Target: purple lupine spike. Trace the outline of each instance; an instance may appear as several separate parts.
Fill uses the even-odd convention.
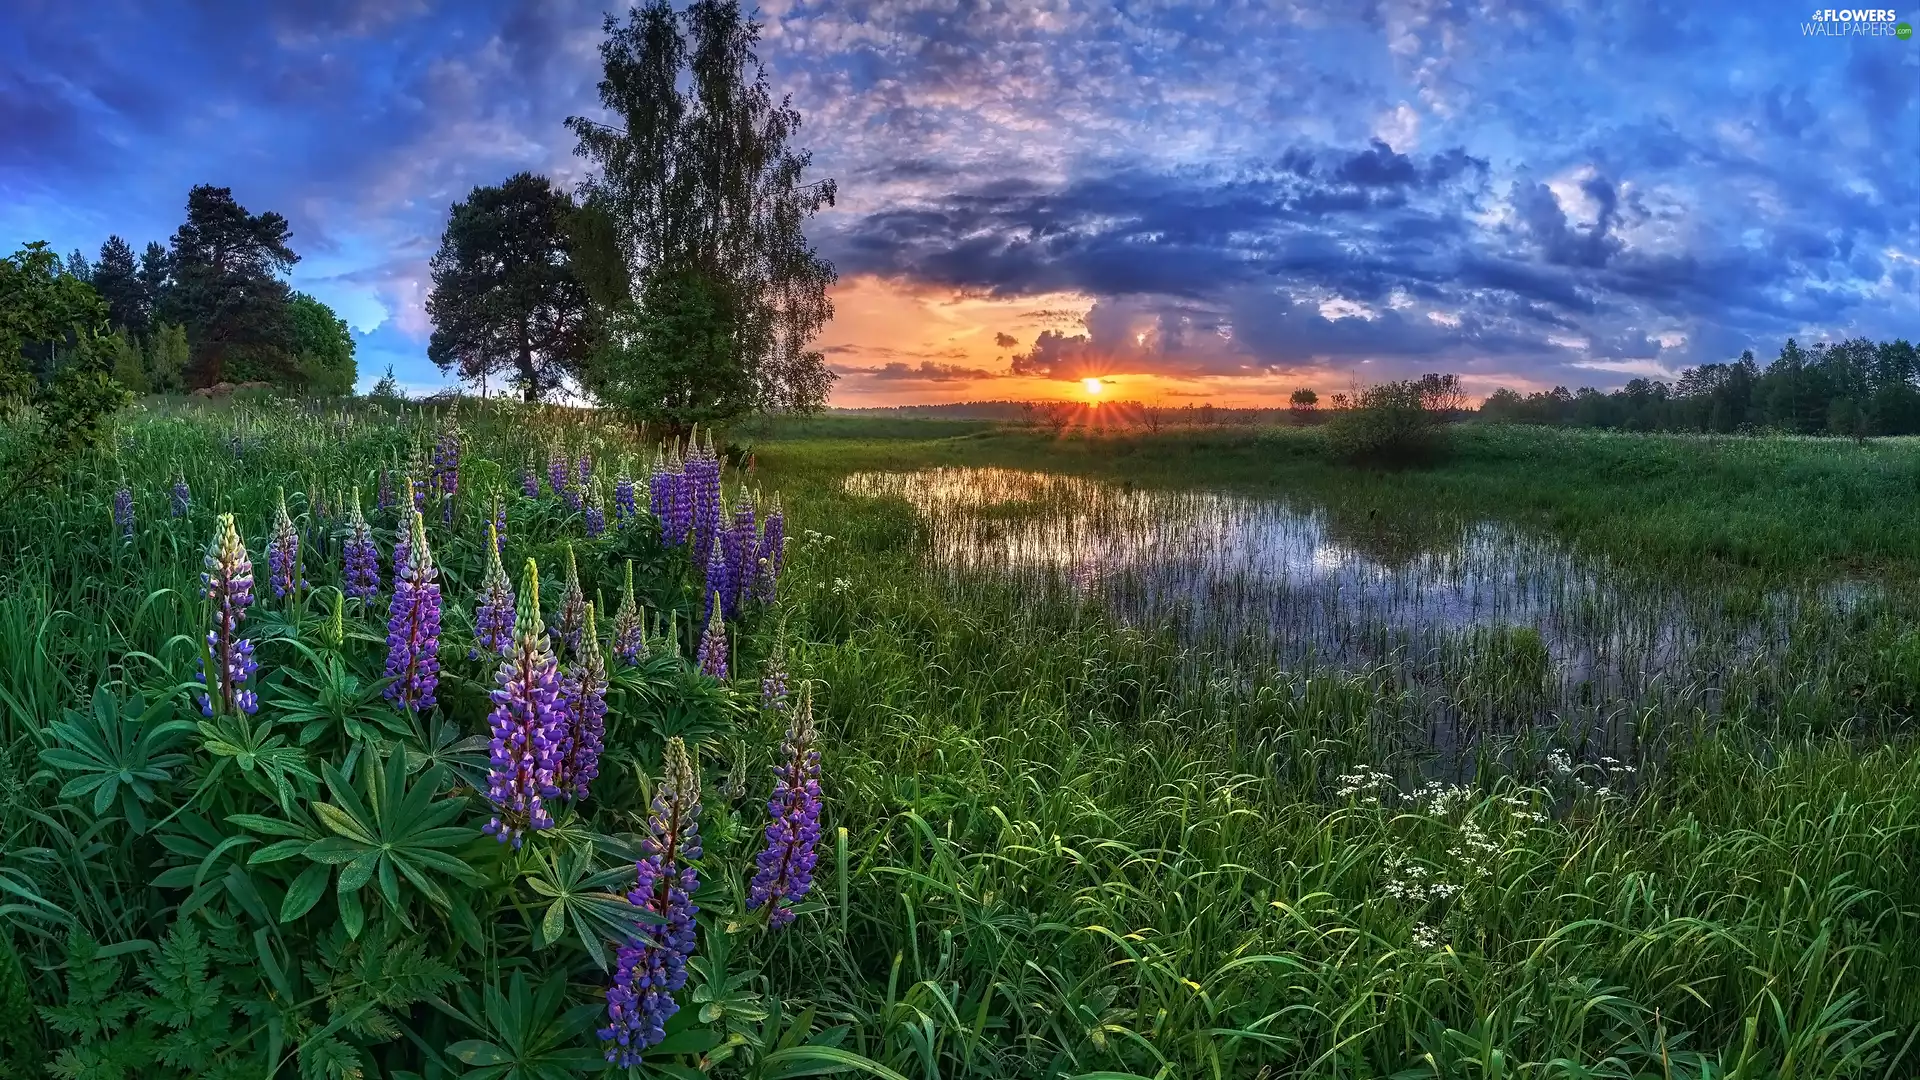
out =
[[[662,444],[649,475],[649,511],[659,523],[663,543],[676,545],[684,542],[684,532],[676,532],[674,526],[677,519],[676,506],[680,468],[676,459],[668,457],[670,452]]]
[[[503,555],[507,536],[507,514],[505,505],[497,488],[493,494],[490,518],[490,526],[497,553]]]
[[[613,630],[613,650],[615,655],[628,665],[637,664],[647,653],[644,624],[635,596],[633,585],[633,565],[631,560],[627,560],[625,570],[625,584],[620,605],[616,613]]]
[[[113,525],[120,533],[123,539],[132,539],[135,529],[134,501],[131,490],[123,479],[120,487],[116,489],[112,496],[111,517]]]
[[[594,605],[589,601],[585,606],[585,620],[582,644],[561,683],[562,712],[568,723],[556,769],[555,785],[564,799],[583,800],[588,797],[590,782],[597,777],[597,762],[602,749],[605,730],[607,675],[597,636]]]
[[[515,597],[501,561],[494,525],[489,524],[489,562],[475,613],[475,645],[469,651],[469,659],[477,659],[483,651],[497,658],[504,658],[512,648],[515,614]]]
[[[529,451],[528,459],[522,470],[521,477],[522,492],[525,497],[531,499],[538,499],[540,492],[539,475],[537,465],[533,454]]]
[[[599,486],[595,485],[589,488],[583,516],[585,533],[589,539],[597,538],[605,531],[606,521]]]
[[[560,445],[556,442],[550,446],[548,462],[548,477],[551,493],[557,495],[562,494],[568,486],[569,472],[567,457]]]
[[[616,477],[614,488],[614,510],[616,526],[623,529],[637,518],[638,512],[634,478],[624,471]]]
[[[729,666],[729,649],[726,631],[717,603],[710,600],[706,628],[700,640],[697,658],[699,669],[708,676],[723,681],[728,678]]]
[[[370,602],[378,595],[381,585],[378,549],[368,524],[361,511],[359,489],[356,485],[353,489],[348,526],[348,533],[343,549],[343,590],[346,596]]]
[[[300,564],[301,537],[288,512],[283,489],[279,492],[275,516],[268,543],[269,580],[270,590],[275,600],[296,596],[304,584]]]
[[[191,506],[191,493],[183,471],[178,471],[171,490],[171,516],[176,518],[187,517]]]
[[[780,496],[775,492],[764,520],[758,553],[755,581],[755,596],[764,604],[772,604],[776,596],[778,579],[782,566],[784,551],[784,517]]]
[[[734,593],[734,584],[731,574],[731,569],[720,547],[716,546],[711,553],[705,569],[704,588],[708,601],[708,612],[718,611],[723,618],[731,617],[726,598]]]
[[[441,597],[435,568],[426,539],[423,516],[416,510],[412,515],[407,559],[396,567],[388,636],[389,653],[384,673],[395,680],[386,687],[385,697],[401,707],[420,712],[433,706],[438,682]]]
[[[583,624],[585,604],[584,593],[579,579],[573,547],[570,543],[566,546],[567,556],[567,575],[553,632],[558,644],[570,653],[579,648]]]
[[[714,548],[718,536],[721,512],[720,473],[718,461],[709,448],[703,447],[697,455],[688,459],[685,469],[691,491],[693,553],[697,565],[705,565]]]
[[[816,735],[812,718],[810,689],[804,686],[783,743],[773,794],[768,804],[770,819],[764,833],[765,848],[756,855],[756,872],[750,882],[748,906],[751,911],[768,905],[770,927],[781,928],[796,918],[791,906],[801,900],[811,888],[820,834],[820,754],[814,744]]]
[[[376,513],[383,513],[394,505],[394,470],[390,468],[381,470],[376,495]]]
[[[636,885],[628,894],[629,902],[664,921],[636,925],[634,937],[620,947],[614,976],[606,994],[609,1024],[597,1033],[606,1046],[606,1060],[625,1068],[640,1062],[642,1050],[665,1039],[664,1025],[679,1009],[672,996],[686,984],[686,962],[695,950],[697,905],[691,901],[700,884],[694,863],[702,856],[698,826],[701,809],[698,776],[682,739],[676,736],[666,741],[663,775],[652,802],[647,831],[641,842],[642,858],[636,865]]]
[[[251,641],[238,637],[238,627],[252,601],[253,569],[248,553],[238,534],[232,514],[223,514],[217,519],[215,535],[203,560],[202,590],[211,607],[212,625],[207,637],[208,653],[201,660],[196,679],[210,689],[198,695],[203,715],[255,713],[258,706],[256,694],[245,686],[257,669]],[[209,682],[208,657],[217,672]]]
[[[461,444],[459,430],[455,422],[450,419],[442,428],[433,450],[430,488],[437,493],[442,503],[442,523],[452,521],[453,502],[458,490]]]
[[[578,486],[584,489],[589,487],[592,483],[593,477],[593,457],[590,449],[583,448],[576,462],[576,481]]]
[[[753,497],[750,493],[743,491],[734,507],[732,527],[723,534],[724,555],[728,565],[728,581],[729,591],[724,597],[728,602],[729,616],[737,615],[742,603],[753,595],[756,573],[758,534],[755,525],[755,507]]]
[[[556,792],[554,775],[559,738],[566,721],[561,712],[557,663],[541,621],[538,570],[531,557],[526,562],[519,593],[512,648],[496,674],[497,688],[491,692],[489,798],[496,812],[483,831],[518,849],[526,832],[549,828],[553,823],[544,801]]]
[[[424,512],[426,498],[430,485],[431,476],[427,463],[427,455],[420,443],[416,442],[411,451],[406,472],[409,491],[412,497],[412,506],[415,511]]]

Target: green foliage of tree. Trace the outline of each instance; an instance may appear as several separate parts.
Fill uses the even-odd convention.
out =
[[[178,324],[159,324],[147,338],[145,352],[145,368],[149,389],[156,392],[178,392],[185,388],[185,373],[191,358],[190,348],[184,327]]]
[[[91,283],[108,305],[110,322],[117,327],[125,328],[135,335],[147,333],[152,316],[153,296],[147,281],[142,275],[133,250],[123,238],[113,234],[102,244],[98,261],[94,267]]]
[[[617,128],[576,116],[566,122],[578,139],[576,151],[600,168],[585,186],[590,214],[577,230],[589,237],[592,289],[608,305],[596,354],[586,369],[586,390],[637,419],[659,419],[673,427],[734,418],[757,409],[818,407],[833,382],[822,355],[809,345],[833,312],[826,291],[835,273],[804,236],[804,222],[835,199],[833,181],[802,182],[811,154],[788,146],[802,120],[786,99],[776,101],[755,53],[760,27],[731,0],[697,0],[679,14],[664,0],[632,8],[626,24],[607,19],[599,100],[621,122]],[[689,341],[706,351],[698,365],[676,357]]]
[[[293,326],[293,344],[299,364],[299,373],[310,393],[330,397],[350,394],[357,380],[356,345],[346,322],[336,316],[329,306],[306,293],[295,293],[290,304],[290,314]]]
[[[32,242],[0,262],[0,397],[24,397],[31,394],[36,383],[35,366],[43,376],[51,376],[63,351],[70,354],[86,354],[107,328],[107,307],[93,288],[83,280],[61,271],[61,262],[44,242]]]
[[[151,388],[145,368],[145,360],[142,348],[125,326],[120,326],[103,341],[108,358],[108,366],[115,380],[135,394],[146,394]]]
[[[587,352],[588,295],[571,270],[567,223],[575,208],[571,197],[544,177],[523,172],[494,187],[475,187],[466,200],[453,206],[440,246],[432,260],[433,288],[426,307],[435,324],[428,355],[441,370],[472,383],[503,372],[526,401],[540,400],[576,373]]]
[[[1706,364],[1684,370],[1674,383],[1638,378],[1610,394],[1587,386],[1570,392],[1564,386],[1524,396],[1508,389],[1496,390],[1479,410],[1484,418],[1505,422],[1564,425],[1630,430],[1672,430],[1728,433],[1755,430],[1857,438],[1920,433],[1920,353],[1905,339],[1882,343],[1857,338],[1805,348],[1794,339],[1786,341],[1775,360],[1762,369],[1750,349],[1732,362]]]
[[[167,262],[170,283],[161,310],[162,317],[185,325],[193,351],[189,380],[198,386],[218,382],[234,374],[290,380],[298,374],[289,288],[278,276],[299,260],[288,244],[290,231],[285,218],[272,211],[252,215],[235,201],[231,189],[199,184],[189,192],[187,221],[174,233]]]
[[[403,400],[405,395],[399,388],[392,365],[388,365],[384,373],[371,389],[369,396],[375,400],[390,401]]]

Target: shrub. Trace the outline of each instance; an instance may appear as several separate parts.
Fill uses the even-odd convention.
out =
[[[1460,393],[1456,376],[1427,375],[1421,379],[1383,383],[1359,391],[1352,407],[1342,410],[1328,426],[1328,450],[1339,460],[1396,467],[1423,463],[1439,457],[1445,448],[1444,422],[1456,406]]]

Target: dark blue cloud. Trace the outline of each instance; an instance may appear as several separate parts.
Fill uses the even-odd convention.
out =
[[[1441,367],[1540,381],[1617,383],[1628,368],[1674,369],[1750,346],[1767,355],[1784,339],[1920,333],[1920,41],[1808,36],[1802,9],[1725,0],[1372,0],[1281,5],[1035,5],[1009,0],[767,0],[764,50],[778,90],[791,91],[821,172],[840,179],[841,201],[815,234],[842,270],[1004,298],[1080,295],[1093,305],[1083,332],[1027,346],[1030,370],[1066,374],[1086,363],[1200,374],[1361,365],[1360,374]],[[286,213],[303,256],[295,282],[335,304],[361,332],[368,375],[393,362],[403,381],[426,386],[438,377],[424,361],[426,266],[450,202],[523,167],[579,179],[562,117],[593,112],[602,0],[12,0],[0,19],[0,243],[46,237],[63,251],[119,232],[138,244],[172,232],[192,183],[230,184],[245,205]],[[876,358],[860,370],[882,380],[949,382],[967,367],[939,357]]]

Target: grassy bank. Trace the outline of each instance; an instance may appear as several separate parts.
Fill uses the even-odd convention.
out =
[[[827,418],[773,431],[758,447],[766,466],[804,476],[939,464],[981,464],[1070,472],[1142,485],[1205,486],[1310,499],[1354,525],[1417,535],[1488,517],[1551,530],[1594,552],[1666,573],[1710,580],[1729,571],[1787,576],[1880,572],[1912,577],[1920,561],[1920,439],[1877,439],[1862,445],[1834,439],[1623,434],[1520,426],[1459,425],[1450,432],[1451,452],[1440,465],[1400,471],[1358,470],[1328,460],[1320,433],[1313,428],[1233,429],[1055,437],[1029,429],[953,422],[916,429],[918,422]]]
[[[476,835],[456,849],[482,879],[458,894],[483,914],[474,924],[398,882],[392,906],[366,880],[366,934],[405,944],[406,988],[348,936],[334,886],[307,913],[281,918],[293,861],[257,861],[233,814],[278,815],[274,786],[241,780],[230,731],[182,732],[137,832],[116,799],[97,804],[40,756],[98,685],[191,705],[201,556],[216,512],[235,512],[257,561],[282,487],[299,527],[433,440],[432,418],[358,411],[354,417],[191,410],[129,419],[112,451],[1,515],[0,888],[0,1052],[29,1077],[60,1047],[115,1046],[151,1076],[306,1074],[460,1076],[491,1054],[472,1045],[544,1047],[554,1075],[593,1073],[607,974],[553,903],[628,886],[669,732],[692,745],[706,794],[697,946],[669,1042],[639,1075],[1121,1078],[1260,1077],[1898,1077],[1913,1073],[1920,1030],[1920,763],[1898,694],[1920,694],[1920,649],[1894,600],[1796,632],[1788,661],[1639,699],[1582,706],[1665,734],[1656,751],[1615,761],[1570,738],[1557,704],[1501,699],[1504,744],[1458,784],[1425,781],[1414,754],[1435,693],[1386,668],[1296,670],[1254,660],[1200,664],[1174,637],[1129,629],[1091,598],[929,564],[926,522],[904,501],[849,496],[847,472],[941,464],[1056,469],[1146,486],[1213,486],[1311,501],[1352,528],[1429,537],[1482,515],[1548,528],[1649,577],[1688,577],[1696,588],[1849,572],[1904,576],[1915,523],[1897,498],[1916,462],[1906,443],[1733,442],[1463,428],[1453,460],[1420,473],[1360,474],[1326,463],[1311,430],[1060,440],[982,425],[818,419],[756,439],[756,486],[782,492],[791,544],[777,608],[741,623],[732,677],[714,681],[680,658],[617,671],[604,767],[579,822],[510,852]],[[594,450],[603,479],[637,449],[618,430],[492,409],[463,416],[462,499],[429,529],[446,596],[444,735],[418,731],[381,705],[327,699],[320,728],[284,708],[333,656],[368,687],[387,653],[380,611],[349,606],[337,635],[323,603],[299,619],[258,612],[264,729],[314,772],[361,756],[485,769],[448,740],[485,733],[487,666],[467,658],[492,490],[508,499],[509,558],[560,567],[572,543],[587,594],[610,606],[629,555],[655,608],[695,614],[684,567],[636,526],[591,537],[563,498],[518,494],[518,471],[552,442]],[[812,680],[822,749],[823,835],[816,885],[792,927],[772,932],[742,902],[783,720],[758,710],[764,655],[784,618],[791,681]],[[139,515],[130,541],[111,522],[112,494],[125,478]],[[1495,676],[1511,665],[1490,636],[1455,643]],[[308,566],[319,589],[340,582],[337,546]],[[176,519],[167,504],[176,469],[189,479],[194,503]],[[291,805],[343,799],[296,774]],[[480,796],[448,780],[444,798]]]

